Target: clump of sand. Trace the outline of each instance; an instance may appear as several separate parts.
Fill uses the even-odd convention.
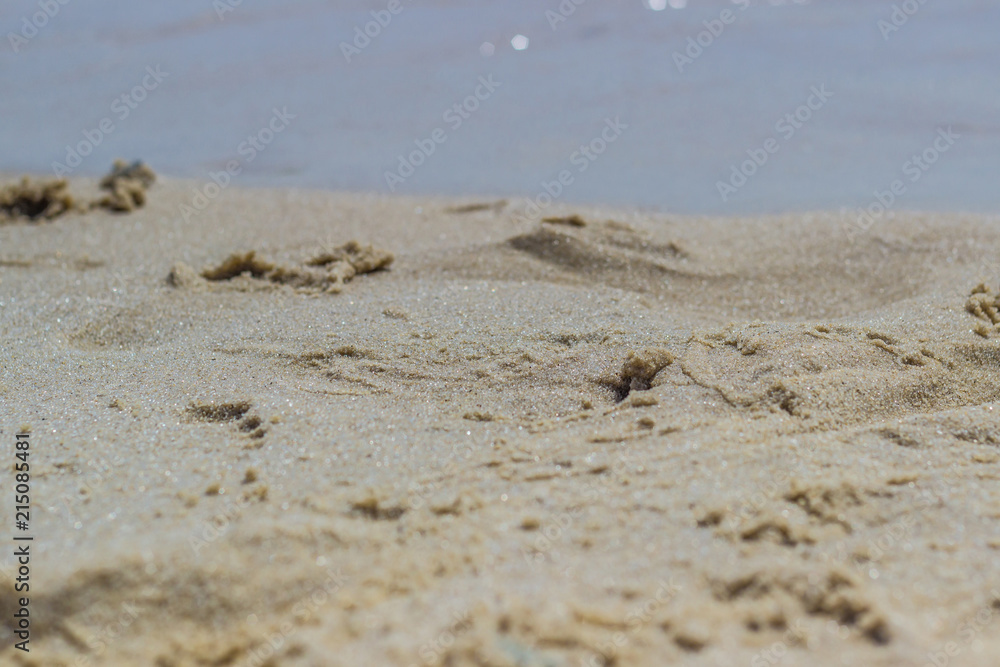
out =
[[[89,201],[79,201],[69,192],[68,182],[64,179],[50,179],[35,181],[25,175],[18,183],[0,187],[0,223],[26,220],[31,222],[50,221],[72,212],[84,212],[94,209],[103,209],[116,212],[131,212],[144,206],[146,202],[146,191],[156,179],[154,171],[140,161],[129,163],[122,160],[116,160],[111,170],[100,182],[100,188],[108,193]]]
[[[207,268],[198,273],[182,262],[175,264],[168,276],[168,283],[174,286],[197,290],[206,288],[211,283],[225,283],[242,290],[265,288],[270,286],[285,285],[307,292],[338,293],[356,276],[385,269],[394,261],[393,253],[351,241],[344,245],[316,256],[296,266],[280,266],[258,257],[255,251],[232,254],[218,266]]]
[[[142,207],[146,202],[146,190],[156,181],[156,173],[150,168],[140,161],[129,163],[119,159],[114,162],[111,172],[101,180],[100,187],[109,192],[91,205],[118,212],[129,212]]]
[[[79,210],[79,206],[68,190],[68,182],[64,179],[57,179],[34,181],[25,175],[18,183],[0,187],[0,223],[22,219],[35,222],[54,219],[73,210]]]
[[[638,351],[630,351],[627,356],[619,373],[613,376],[604,378],[601,383],[613,390],[617,401],[624,400],[633,391],[645,391],[650,389],[657,374],[674,361],[674,355],[666,349],[661,347],[653,347]]]
[[[984,283],[980,283],[972,290],[966,304],[967,311],[981,320],[974,328],[975,332],[983,337],[987,337],[1000,328],[1000,294],[994,293],[992,289]]]

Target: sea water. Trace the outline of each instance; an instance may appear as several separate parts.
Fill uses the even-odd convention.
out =
[[[291,186],[390,193],[529,197],[547,207],[550,201],[631,205],[681,213],[732,214],[850,208],[1000,211],[1000,3],[977,0],[495,0],[379,0],[361,1],[173,0],[167,4],[121,0],[7,0],[0,11],[0,171],[97,175],[116,157],[143,159],[163,174],[249,186]]]

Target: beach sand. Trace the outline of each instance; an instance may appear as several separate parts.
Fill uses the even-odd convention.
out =
[[[1000,229],[996,216],[896,213],[861,230],[854,214],[818,213],[735,220],[556,205],[547,223],[520,220],[526,201],[392,197],[312,191],[227,189],[185,219],[196,183],[166,179],[152,186],[145,207],[130,213],[71,212],[50,221],[0,223],[0,392],[5,516],[12,522],[14,433],[30,430],[32,478],[32,652],[13,650],[12,555],[0,557],[0,663],[15,665],[401,665],[577,666],[582,665],[995,665],[1000,646],[1000,334],[996,323]],[[95,181],[72,180],[82,200],[98,190]],[[217,272],[233,254],[253,253]]]

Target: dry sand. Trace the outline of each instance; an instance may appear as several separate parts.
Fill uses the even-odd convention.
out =
[[[0,560],[0,665],[558,666],[597,665],[926,665],[997,665],[1000,644],[1000,350],[995,294],[975,287],[998,287],[999,219],[959,215],[898,214],[849,239],[850,215],[814,214],[752,219],[685,218],[573,206],[545,212],[566,219],[536,224],[516,221],[524,202],[395,198],[300,191],[227,190],[186,222],[180,212],[196,184],[169,180],[154,185],[145,207],[132,213],[72,212],[49,222],[0,224],[0,389],[4,518],[12,522],[13,434],[30,427],[33,450],[32,652],[12,650],[9,535]],[[206,279],[199,273],[251,250],[236,263]],[[73,180],[71,190],[96,192],[96,183]]]

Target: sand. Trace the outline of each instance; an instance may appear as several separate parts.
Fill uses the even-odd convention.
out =
[[[30,430],[32,445],[32,651],[12,649],[11,555],[0,558],[0,665],[401,665],[575,666],[580,665],[995,665],[1000,651],[1000,369],[998,217],[900,212],[860,231],[849,214],[819,213],[748,219],[709,219],[559,205],[544,212],[549,222],[522,222],[525,201],[418,199],[291,190],[225,190],[194,215],[183,216],[197,184],[160,178],[137,211],[69,211],[53,220],[0,225],[0,424],[5,522],[11,523],[14,433]],[[85,200],[98,184],[72,179],[69,189]]]

